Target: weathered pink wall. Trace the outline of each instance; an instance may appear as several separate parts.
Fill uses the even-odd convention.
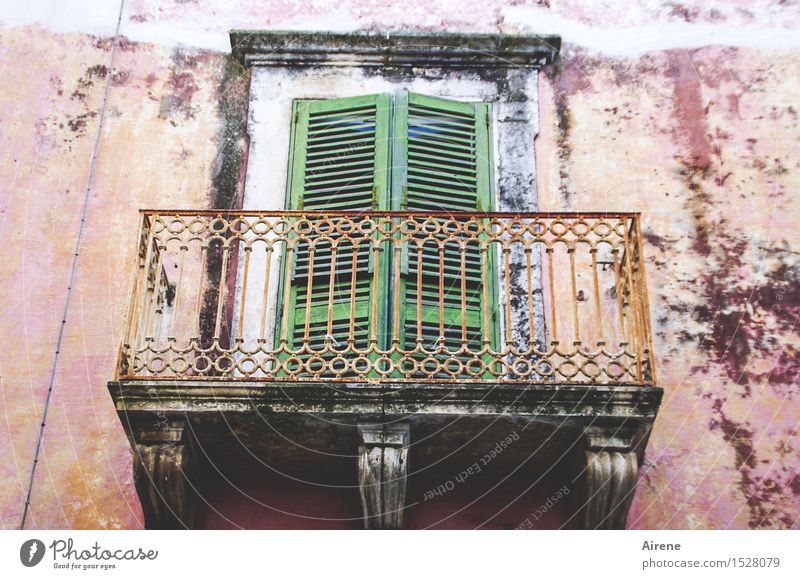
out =
[[[398,29],[562,33],[564,62],[543,75],[540,90],[541,132],[536,144],[541,209],[642,210],[647,244],[645,248],[659,383],[666,391],[628,524],[638,528],[800,527],[800,470],[797,396],[800,232],[797,192],[800,187],[800,84],[799,10],[782,2],[636,2],[635,7],[593,2],[419,2],[391,8],[367,1],[307,5],[296,2],[126,2],[85,224],[28,523],[28,528],[133,528],[141,526],[141,511],[132,485],[129,447],[106,390],[120,342],[139,207],[208,207],[230,202],[240,186],[239,167],[229,157],[245,144],[225,145],[226,138],[239,139],[246,74],[230,64],[225,51],[228,28],[384,30]],[[87,10],[84,1],[72,0],[73,10],[0,14],[0,64],[6,83],[0,97],[0,263],[4,264],[0,287],[0,469],[0,525],[11,529],[19,524],[59,329],[109,64],[116,10]],[[495,505],[487,500],[479,513],[491,512]]]
[[[30,512],[29,527],[138,527],[142,515],[132,483],[130,450],[104,384],[112,377],[122,329],[140,207],[209,207],[214,205],[223,125],[220,110],[226,55],[202,50],[168,48],[123,40],[117,53],[80,252]],[[5,528],[19,524],[66,295],[68,274],[75,246],[112,43],[110,39],[74,34],[52,34],[36,26],[0,30],[5,74],[13,78],[0,100],[3,140],[0,191],[0,261],[3,265],[0,302],[3,330],[0,334],[3,422],[0,461],[4,472],[0,495],[0,517]],[[235,82],[225,90],[238,90]]]
[[[629,527],[750,528],[799,527],[800,479],[798,468],[798,315],[800,311],[798,207],[800,127],[797,108],[799,61],[796,53],[717,47],[691,50],[671,50],[636,58],[604,58],[568,47],[562,68],[542,84],[544,128],[537,146],[541,208],[639,210],[643,213],[650,299],[659,382],[665,389],[665,398],[651,441]]]

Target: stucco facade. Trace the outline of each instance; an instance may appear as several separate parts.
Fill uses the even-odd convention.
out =
[[[797,379],[800,368],[797,321],[800,308],[796,190],[800,185],[798,105],[800,68],[799,6],[787,2],[692,3],[637,2],[630,8],[603,2],[424,2],[390,8],[374,2],[130,2],[87,3],[2,3],[0,31],[6,86],[0,99],[2,135],[0,210],[1,305],[0,386],[4,427],[0,430],[0,522],[6,529],[20,526],[46,401],[51,393],[25,528],[139,528],[143,518],[132,480],[130,447],[108,394],[123,328],[140,208],[229,208],[242,206],[247,174],[250,73],[231,57],[227,31],[236,28],[385,31],[400,30],[561,34],[561,62],[543,69],[538,78],[539,131],[534,148],[539,210],[642,211],[658,384],[666,390],[628,520],[628,528],[797,528],[800,506]],[[222,498],[212,480],[205,492],[209,506],[199,526],[353,527],[358,516],[357,494],[294,489],[285,475],[260,485],[245,480],[240,491],[266,505],[256,517],[243,501]],[[415,527],[517,527],[562,485],[558,476],[532,493],[524,481],[512,481],[509,491],[478,482],[462,485],[475,504],[467,514],[452,516],[442,496],[441,514],[409,515]],[[540,527],[570,526],[568,518],[552,513],[538,521]]]

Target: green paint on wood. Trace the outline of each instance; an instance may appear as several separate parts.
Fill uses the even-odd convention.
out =
[[[493,204],[490,105],[437,98],[404,92],[320,101],[296,101],[293,117],[288,188],[289,208],[318,211],[405,209],[425,213],[491,210]],[[359,350],[369,347],[372,327],[376,328],[376,346],[381,349],[391,348],[393,251],[388,243],[382,244],[376,256],[367,244],[342,243],[335,252],[329,241],[295,239],[291,283],[286,296],[289,301],[288,348],[298,349],[307,335],[311,348],[320,350],[329,339],[337,350],[352,341]],[[482,254],[478,243],[454,239],[439,248],[433,240],[420,235],[402,250],[400,289],[400,345],[407,350],[420,343],[429,351],[444,347],[455,353],[465,338],[471,351],[479,351],[487,343],[496,349],[499,334],[494,315],[497,306],[496,261],[493,250]],[[482,305],[488,299],[490,315],[488,327],[484,324]],[[379,317],[373,321],[370,304],[377,299]],[[351,306],[354,312],[354,329],[350,334]],[[490,287],[483,288],[483,267]],[[333,305],[328,307],[332,287]],[[465,363],[471,357],[460,355]]]

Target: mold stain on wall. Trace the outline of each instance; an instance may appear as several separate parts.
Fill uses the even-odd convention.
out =
[[[785,156],[800,132],[787,103],[783,106],[759,106],[755,100],[780,93],[779,65],[768,65],[754,53],[731,48],[668,51],[635,59],[600,56],[565,47],[560,67],[543,77],[552,100],[536,152],[553,160],[540,174],[552,188],[540,193],[543,210],[642,209],[659,382],[667,390],[631,519],[644,528],[658,523],[657,504],[680,503],[661,524],[702,527],[716,521],[735,528],[739,519],[749,528],[782,528],[796,526],[798,467],[790,452],[797,429],[789,416],[796,401],[800,304],[797,238],[778,216],[790,210],[782,198],[788,185],[797,183],[797,175]],[[762,143],[769,131],[782,137],[769,147]]]

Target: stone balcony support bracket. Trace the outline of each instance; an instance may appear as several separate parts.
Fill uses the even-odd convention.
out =
[[[402,517],[405,504],[408,447],[410,438],[410,429],[408,424],[360,424],[358,430],[360,440],[358,456],[358,475],[360,492],[364,514],[365,528],[370,529],[402,529]]]
[[[584,508],[585,512],[585,528],[590,529],[624,529],[629,508],[634,495],[638,470],[638,460],[635,448],[635,435],[631,432],[621,430],[618,425],[605,427],[591,426],[584,431],[585,447],[585,465],[586,496]]]
[[[190,481],[193,463],[187,429],[184,422],[178,421],[152,427],[138,432],[134,444],[133,466],[135,487],[139,496],[145,520],[145,529],[180,529],[191,528],[194,517],[194,494]]]

